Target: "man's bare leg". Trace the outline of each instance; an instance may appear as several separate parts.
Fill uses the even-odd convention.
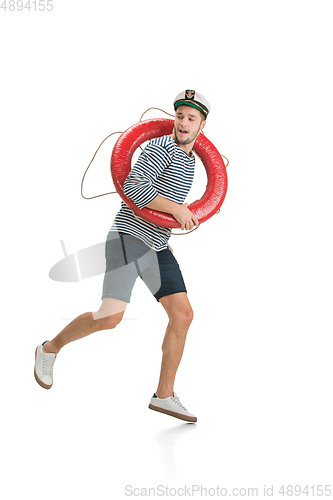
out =
[[[166,398],[173,395],[174,384],[176,373],[180,363],[183,353],[187,332],[192,321],[193,317],[193,312],[187,297],[187,293],[179,293],[160,298],[160,301],[167,313],[169,318],[169,322],[166,331],[162,346],[162,353],[163,351],[160,377],[158,387],[155,394],[160,398]]]
[[[100,308],[97,312],[88,312],[79,316],[68,325],[52,340],[43,345],[43,352],[59,354],[58,353],[62,347],[71,342],[77,340],[97,331],[115,328],[120,322],[124,314],[127,304],[126,302],[112,298],[104,298]]]

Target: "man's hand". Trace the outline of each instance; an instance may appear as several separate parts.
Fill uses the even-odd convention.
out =
[[[178,222],[179,222],[181,226],[181,230],[189,230],[193,229],[194,226],[199,226],[198,220],[197,219],[193,213],[186,207],[190,204],[186,203],[182,205],[177,205],[173,213],[173,215]]]

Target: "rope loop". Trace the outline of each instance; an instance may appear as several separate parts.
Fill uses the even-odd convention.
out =
[[[170,114],[159,108],[153,107],[151,107],[147,109],[141,116],[139,122],[141,122],[143,117],[148,111],[153,109],[158,110],[174,118],[176,116],[171,114]]]
[[[91,197],[85,197],[83,194],[83,187],[84,179],[88,170],[96,156],[97,153],[102,145],[107,139],[113,135],[117,134],[121,134],[124,132],[114,132],[110,134],[109,134],[101,143],[97,149],[85,172],[82,179],[81,186],[81,196],[85,199],[91,199],[103,196],[110,194],[114,194],[118,191],[110,192],[98,195]]]

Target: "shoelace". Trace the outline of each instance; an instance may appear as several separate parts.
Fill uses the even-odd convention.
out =
[[[43,358],[43,373],[46,375],[50,375],[52,378],[53,376],[53,370],[54,362],[56,358],[52,358],[44,355]]]
[[[183,410],[187,411],[187,410],[182,404],[180,401],[178,396],[176,397],[173,396],[172,398]]]

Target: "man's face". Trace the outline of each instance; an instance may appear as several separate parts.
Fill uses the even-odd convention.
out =
[[[176,112],[174,128],[173,133],[177,143],[180,145],[187,145],[193,142],[196,138],[200,130],[204,128],[206,121],[202,121],[200,111],[190,106],[182,105],[176,108]]]

